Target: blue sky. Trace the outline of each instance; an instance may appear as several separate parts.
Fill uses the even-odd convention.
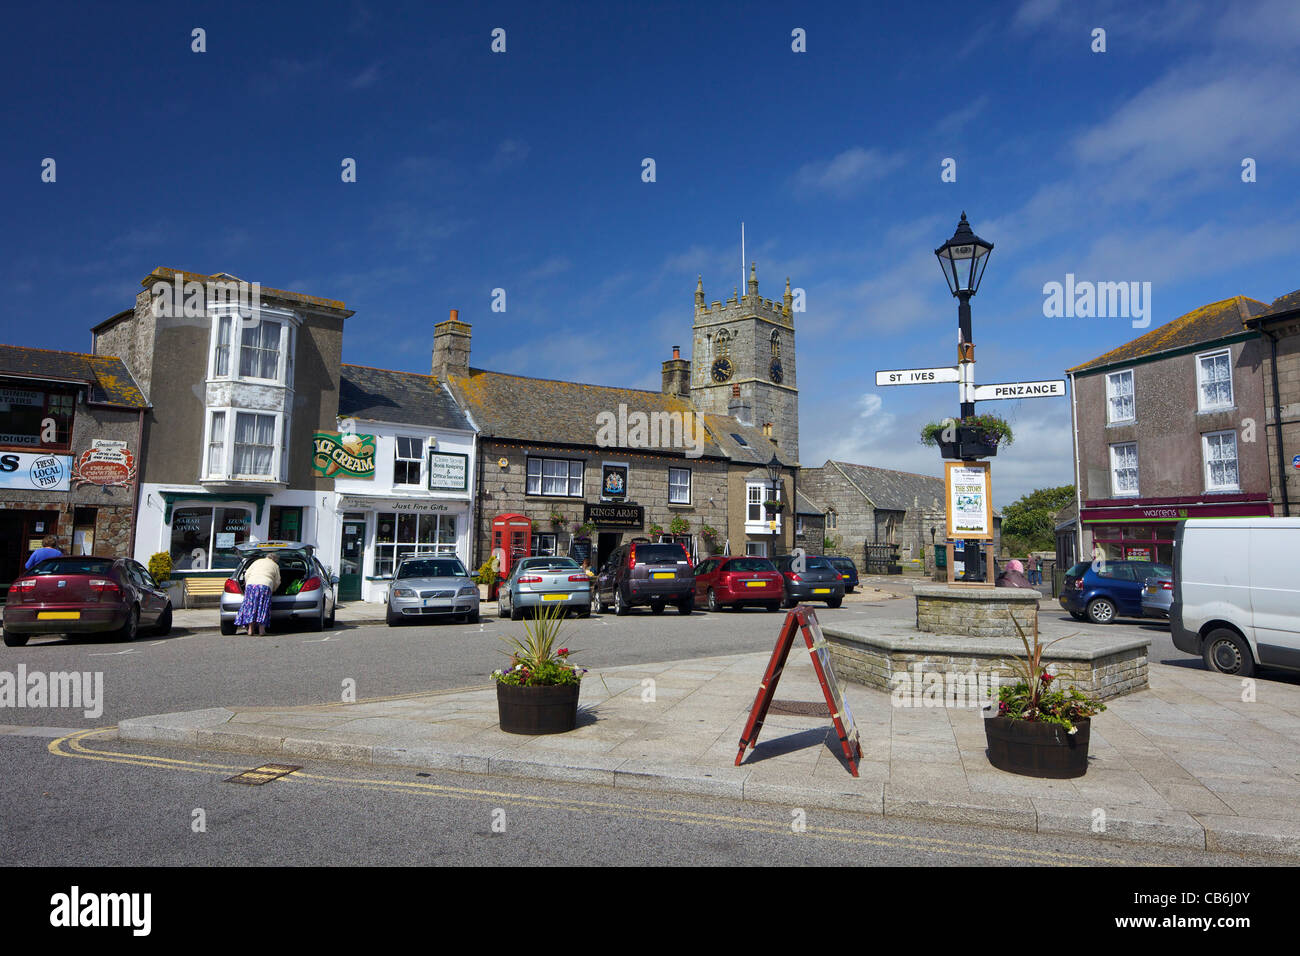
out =
[[[499,371],[654,389],[674,343],[689,351],[695,275],[702,273],[710,302],[741,282],[740,221],[765,295],[779,297],[786,275],[807,293],[807,312],[796,316],[803,462],[816,465],[829,457],[938,475],[938,454],[916,442],[919,424],[955,411],[956,385],[876,389],[875,369],[952,365],[957,315],[931,251],[951,235],[961,210],[996,248],[973,308],[980,383],[1050,378],[1139,334],[1127,318],[1043,318],[1043,283],[1065,279],[1152,282],[1153,327],[1205,303],[1241,293],[1267,301],[1295,289],[1300,160],[1300,3],[1292,2],[1025,3],[929,5],[625,4],[34,4],[9,12],[0,65],[6,96],[0,187],[6,217],[0,271],[11,296],[0,342],[86,350],[91,325],[131,304],[141,276],[157,265],[218,272],[347,302],[345,361],[427,372],[433,325],[455,307],[473,326],[473,365]],[[1019,439],[994,462],[994,499],[1000,506],[1034,487],[1072,482],[1068,399],[980,404],[1012,420]],[[357,183],[341,182],[342,158],[357,159]],[[191,53],[192,28],[206,29],[207,53]],[[1256,159],[1258,182],[1241,182],[1242,158]],[[491,290],[507,289],[507,312],[491,312]],[[57,160],[57,182],[40,182],[43,158]],[[506,29],[506,53],[491,53],[491,30]],[[940,182],[942,160],[956,159],[957,182]],[[641,182],[642,158],[655,158],[657,182]],[[806,30],[807,53],[792,52],[792,29]],[[1095,27],[1106,29],[1106,53],[1090,51]]]

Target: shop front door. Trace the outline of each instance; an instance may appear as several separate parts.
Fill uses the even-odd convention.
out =
[[[364,552],[365,524],[364,520],[344,520],[342,527],[342,541],[339,564],[339,574],[338,597],[340,601],[353,601],[360,600],[362,595],[362,576]]]

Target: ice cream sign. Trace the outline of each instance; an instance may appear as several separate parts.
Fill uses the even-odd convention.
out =
[[[375,435],[359,435],[348,432],[316,432],[313,437],[313,470],[316,475],[327,478],[342,477],[373,479],[375,470]]]
[[[73,482],[78,486],[92,484],[107,487],[126,487],[136,476],[137,469],[135,457],[129,450],[125,441],[105,440],[93,440],[91,448],[77,457],[72,474]]]

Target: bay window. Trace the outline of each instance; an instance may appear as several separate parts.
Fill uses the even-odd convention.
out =
[[[294,327],[291,321],[264,317],[255,322],[241,319],[236,313],[226,313],[213,316],[209,378],[270,382],[293,387],[292,352],[294,344]]]
[[[205,480],[223,479],[228,480],[282,480],[283,415],[279,413],[241,411],[234,409],[218,409],[209,411],[203,476]]]

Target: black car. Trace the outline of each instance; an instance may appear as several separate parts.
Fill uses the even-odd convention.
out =
[[[855,588],[859,585],[859,575],[855,564],[851,558],[835,556],[830,556],[825,559],[840,573],[845,587],[845,593],[853,593]]]
[[[829,608],[838,608],[842,603],[846,587],[839,571],[835,569],[825,557],[808,555],[784,555],[775,559],[776,568],[782,573],[785,584],[785,598],[782,605],[787,609],[805,601],[825,601]]]
[[[626,615],[632,607],[648,605],[654,613],[662,613],[668,604],[674,604],[681,614],[690,614],[694,608],[695,577],[689,554],[684,545],[677,543],[633,543],[621,545],[614,551],[595,578],[592,595],[592,610],[597,613],[612,608],[617,615]]]

